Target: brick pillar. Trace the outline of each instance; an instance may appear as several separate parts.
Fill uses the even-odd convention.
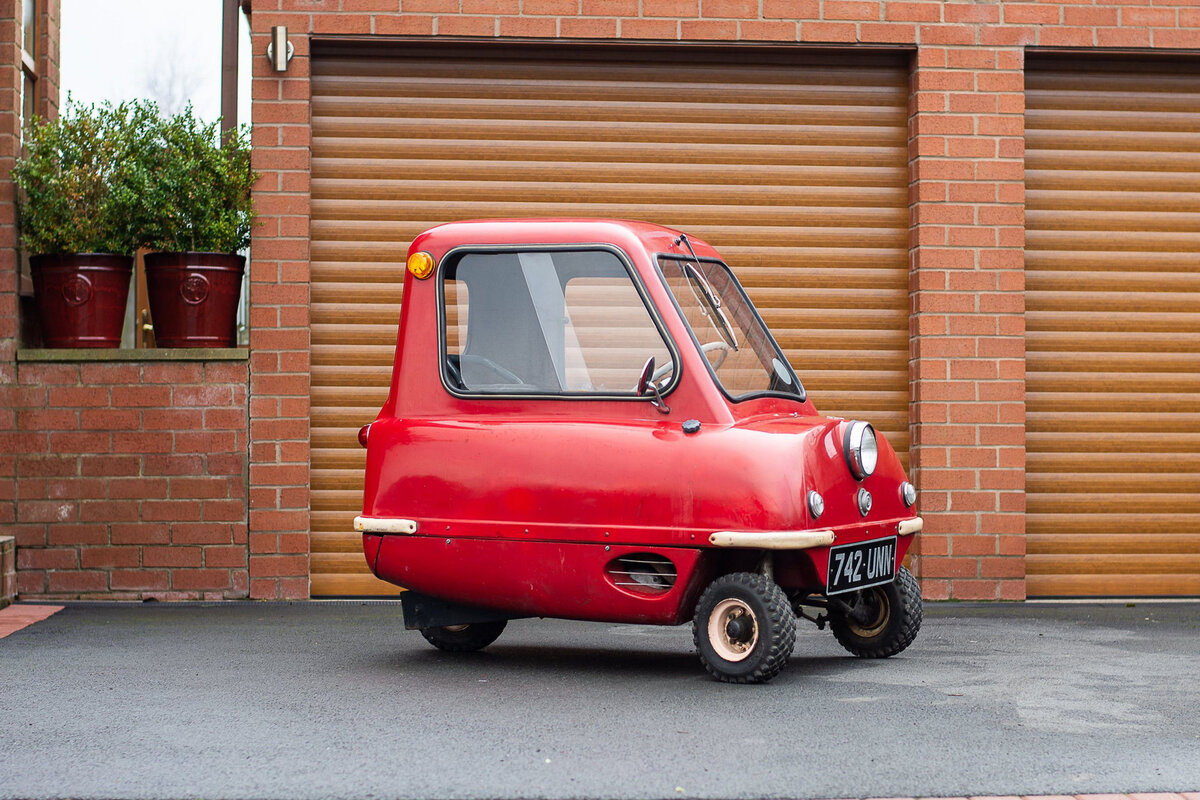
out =
[[[16,352],[20,335],[19,297],[21,292],[20,261],[16,223],[15,188],[10,176],[20,147],[21,96],[23,77],[21,53],[23,37],[23,3],[13,1],[0,4],[0,527],[16,522],[16,461],[18,431],[15,411],[17,392]],[[38,16],[37,98],[34,109],[39,116],[50,118],[57,116],[59,84],[59,20],[60,0],[38,0],[35,6]]]
[[[920,47],[913,70],[909,145],[912,222],[910,245],[910,350],[912,469],[926,523],[915,560],[927,597],[934,599],[1024,599],[1025,422],[1024,341],[1024,137],[1023,50],[986,41],[989,29],[965,27],[941,30],[937,43]]]
[[[309,296],[310,104],[308,33],[310,17],[256,10],[251,19],[253,76],[253,168],[262,175],[253,194],[259,222],[252,236],[250,278],[250,538],[250,595],[257,599],[292,599],[309,597],[309,398],[310,376]],[[285,73],[274,73],[265,55],[272,25],[287,25],[296,54]]]

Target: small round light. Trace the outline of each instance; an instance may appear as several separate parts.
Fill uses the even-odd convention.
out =
[[[902,483],[900,489],[903,502],[906,507],[912,507],[916,501],[917,493],[914,485],[906,481]]]
[[[407,269],[417,278],[422,280],[428,278],[433,272],[435,264],[433,256],[429,252],[420,251],[409,256],[407,262]]]
[[[857,502],[860,513],[863,517],[867,516],[872,506],[872,497],[869,491],[864,488],[859,488],[857,495]]]
[[[823,498],[818,492],[810,490],[807,496],[808,506],[811,516],[814,520],[820,517],[823,513],[825,505]]]
[[[849,469],[856,480],[862,480],[872,475],[877,465],[878,447],[876,438],[873,428],[869,423],[860,421],[852,421],[846,428],[845,438],[843,443],[845,456]]]
[[[358,440],[361,446],[365,448],[368,446],[368,441],[371,425],[370,423],[361,427],[358,432]]]

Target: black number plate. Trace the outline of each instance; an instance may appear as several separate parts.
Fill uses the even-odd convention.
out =
[[[897,540],[895,536],[888,538],[832,547],[829,553],[826,595],[832,595],[888,583],[894,580]]]

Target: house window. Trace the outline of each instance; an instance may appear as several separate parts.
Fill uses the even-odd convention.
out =
[[[36,112],[37,86],[37,37],[38,33],[37,18],[37,0],[23,0],[23,43],[21,56],[22,68],[21,125],[22,130],[31,122]]]

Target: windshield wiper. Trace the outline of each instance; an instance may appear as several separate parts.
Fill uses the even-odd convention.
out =
[[[723,310],[721,300],[698,268],[700,261],[686,235],[681,233],[679,238],[675,242],[676,247],[681,243],[686,245],[696,263],[684,262],[684,268],[685,276],[689,278],[689,283],[695,295],[695,285],[699,285],[704,299],[714,312],[714,320],[719,328],[718,332],[726,342],[732,347],[735,352],[739,350],[739,344],[732,325]],[[703,307],[701,302],[701,312],[708,316]],[[699,294],[696,299],[700,300]]]

